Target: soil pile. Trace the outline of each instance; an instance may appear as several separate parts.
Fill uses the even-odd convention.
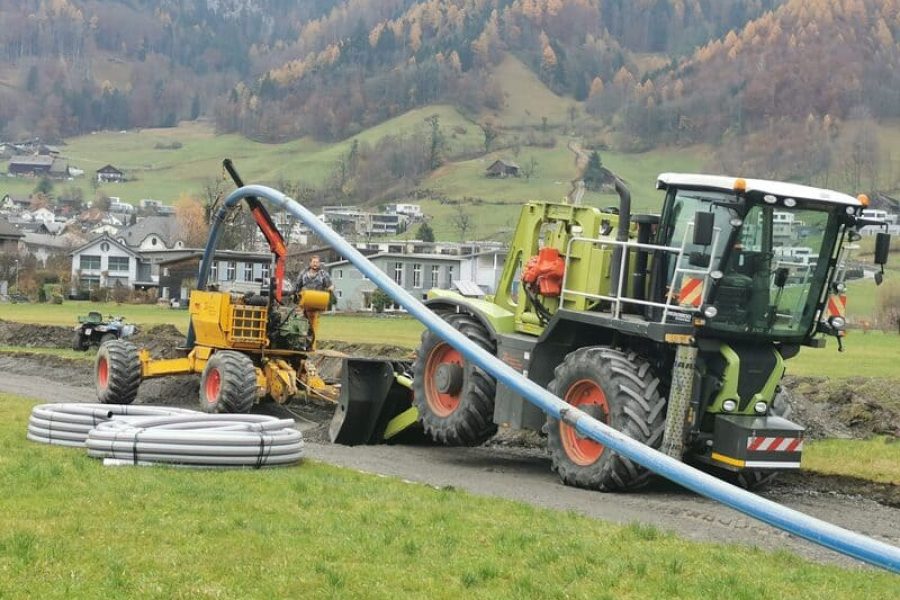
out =
[[[875,435],[900,436],[900,400],[895,392],[897,381],[883,378],[854,378],[834,380],[823,377],[801,377],[787,376],[783,383],[792,412],[791,418],[807,427],[807,437],[812,438],[865,438]]]
[[[74,325],[70,327],[20,323],[9,321],[0,320],[0,345],[19,346],[29,348],[41,347],[46,348],[71,348],[74,332]]]

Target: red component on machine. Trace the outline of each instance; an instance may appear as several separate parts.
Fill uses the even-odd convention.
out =
[[[522,276],[522,282],[537,288],[538,293],[546,297],[557,297],[561,294],[563,277],[566,263],[556,248],[546,247],[541,249],[536,256],[532,256],[526,263]]]

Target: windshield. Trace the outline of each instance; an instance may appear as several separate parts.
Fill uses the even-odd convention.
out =
[[[732,228],[729,222],[740,215],[734,206],[738,201],[733,194],[707,191],[687,190],[677,190],[671,201],[667,222],[671,224],[663,241],[665,246],[685,248],[678,268],[692,270],[706,269],[711,254],[712,264],[718,264],[724,253]],[[696,214],[701,212],[711,212],[714,216],[714,231],[712,247],[693,244],[692,227]],[[676,264],[675,260],[669,261],[666,281],[671,281]],[[675,282],[677,288],[682,283],[680,275]]]
[[[709,300],[718,310],[717,316],[709,320],[708,326],[715,330],[746,333],[757,333],[788,337],[805,334],[812,322],[821,290],[828,273],[829,261],[838,227],[836,218],[827,211],[815,208],[787,208],[780,206],[755,204],[749,208],[725,253],[721,278],[714,287]]]

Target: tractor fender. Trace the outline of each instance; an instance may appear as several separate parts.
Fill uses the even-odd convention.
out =
[[[432,290],[429,294],[429,299],[424,302],[427,307],[436,313],[445,312],[459,312],[468,314],[479,321],[495,340],[500,333],[509,333],[514,331],[514,314],[490,302],[483,300],[468,298],[456,293],[445,290]]]

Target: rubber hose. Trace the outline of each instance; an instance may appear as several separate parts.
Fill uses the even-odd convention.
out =
[[[124,405],[91,403],[55,403],[35,406],[30,415],[27,432],[27,439],[40,443],[73,447],[83,447],[90,431],[100,424],[120,416],[164,416],[189,413],[200,414],[194,411],[172,407]]]
[[[86,442],[89,456],[103,459],[106,464],[171,464],[208,467],[260,467],[289,465],[300,461],[303,453],[303,441],[301,432],[294,428],[294,421],[264,415],[195,413],[153,417],[122,417],[101,423],[91,431]]]

